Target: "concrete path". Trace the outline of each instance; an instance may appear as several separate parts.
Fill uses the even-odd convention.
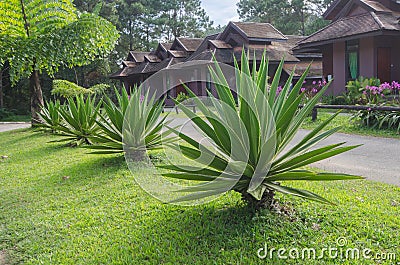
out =
[[[26,123],[20,122],[22,123],[5,122],[0,122],[0,132],[10,131],[13,130],[18,129],[27,128],[31,127],[31,123]]]
[[[400,139],[385,138],[364,136],[337,133],[320,143],[320,146],[343,142],[347,142],[347,145],[357,145],[362,144],[364,145],[353,150],[323,161],[311,165],[327,171],[365,176],[369,180],[377,181],[400,186]],[[188,124],[183,131],[194,137],[202,136],[198,132],[194,130],[192,126]],[[308,130],[300,130],[292,142],[296,143],[307,134]],[[187,123],[187,119],[181,118],[175,118],[170,125],[177,125]]]
[[[357,145],[362,144],[364,145],[350,151],[314,164],[313,166],[327,171],[345,173],[359,175],[366,177],[367,179],[400,186],[400,139],[385,138],[354,135],[337,133],[320,143],[325,145],[343,142],[347,142],[347,145]],[[300,138],[305,135],[309,131],[301,130],[296,136],[295,140]]]

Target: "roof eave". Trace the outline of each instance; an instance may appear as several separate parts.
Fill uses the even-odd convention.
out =
[[[324,46],[324,45],[331,44],[338,41],[345,41],[362,38],[363,37],[367,37],[383,35],[387,32],[393,31],[395,30],[375,30],[377,31],[373,31],[365,33],[359,34],[343,37],[328,39],[327,40],[315,41],[307,43],[299,43],[298,45],[298,49],[299,49]],[[396,31],[399,35],[400,32]]]
[[[274,41],[272,42],[285,42],[289,39],[285,37],[286,38],[278,38],[280,39],[276,38],[248,38],[249,41],[253,41],[268,42],[268,41],[270,42]]]

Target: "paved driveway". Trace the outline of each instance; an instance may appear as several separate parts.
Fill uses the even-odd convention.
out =
[[[363,176],[370,180],[377,181],[400,186],[400,139],[385,138],[353,135],[337,133],[320,143],[325,145],[343,142],[347,142],[347,145],[353,145],[364,144],[362,146],[350,151],[326,160],[313,164],[313,166],[329,171]],[[199,136],[201,135],[190,126],[192,125],[186,125],[184,131],[192,136]],[[308,131],[301,129],[294,139],[294,144],[302,138]],[[178,125],[188,121],[183,118],[175,118],[171,125]]]
[[[392,184],[400,186],[400,139],[362,136],[337,133],[324,141],[323,144],[331,144],[343,142],[347,142],[347,145],[354,145],[363,144],[363,145],[353,150],[314,164],[317,167],[329,171],[353,174],[363,176],[370,180]],[[308,132],[302,129],[295,138],[299,139]]]
[[[0,123],[0,132],[10,131],[13,130],[18,129],[27,128],[31,127],[31,123],[10,123],[6,122],[8,123]]]

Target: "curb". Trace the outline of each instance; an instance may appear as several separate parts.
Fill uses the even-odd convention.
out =
[[[29,122],[0,122],[0,125],[17,124],[32,124]]]

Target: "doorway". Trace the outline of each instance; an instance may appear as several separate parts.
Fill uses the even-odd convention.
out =
[[[391,48],[378,48],[377,51],[377,77],[380,79],[381,83],[386,82],[390,82],[391,80]]]

